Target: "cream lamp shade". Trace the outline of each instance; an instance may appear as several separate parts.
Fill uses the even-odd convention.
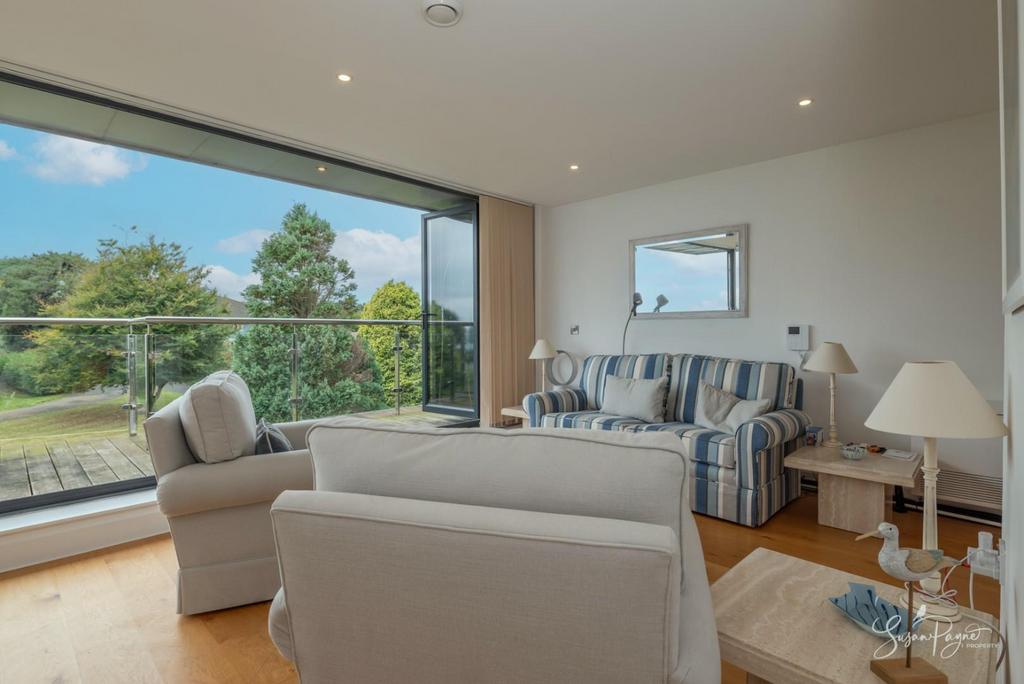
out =
[[[555,358],[556,352],[549,342],[545,339],[538,339],[529,356],[529,359],[534,360],[545,360]]]
[[[823,342],[813,353],[805,364],[804,369],[810,371],[843,374],[853,374],[859,371],[841,343],[833,342]]]
[[[916,361],[906,362],[865,422],[866,427],[879,431],[914,436],[940,438],[992,438],[1007,435],[1007,429],[990,405],[981,395],[954,361]]]

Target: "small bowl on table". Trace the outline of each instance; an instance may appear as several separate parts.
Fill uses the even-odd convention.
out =
[[[860,445],[844,445],[840,450],[842,456],[849,460],[861,460],[866,457],[867,452],[866,448]]]

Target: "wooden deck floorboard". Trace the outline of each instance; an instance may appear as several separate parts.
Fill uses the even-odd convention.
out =
[[[144,477],[153,475],[153,469],[144,438],[124,435],[84,435],[70,438],[47,438],[24,440],[8,440],[0,444],[0,501],[15,499]]]

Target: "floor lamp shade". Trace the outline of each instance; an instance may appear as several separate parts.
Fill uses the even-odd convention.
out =
[[[992,438],[1007,435],[1007,429],[990,405],[981,395],[954,361],[916,361],[905,363],[866,421],[866,427],[880,431],[912,436],[942,438]]]

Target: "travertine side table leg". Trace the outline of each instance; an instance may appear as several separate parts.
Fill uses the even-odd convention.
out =
[[[818,474],[818,524],[860,533],[872,531],[888,518],[888,507],[885,484],[825,474]]]

